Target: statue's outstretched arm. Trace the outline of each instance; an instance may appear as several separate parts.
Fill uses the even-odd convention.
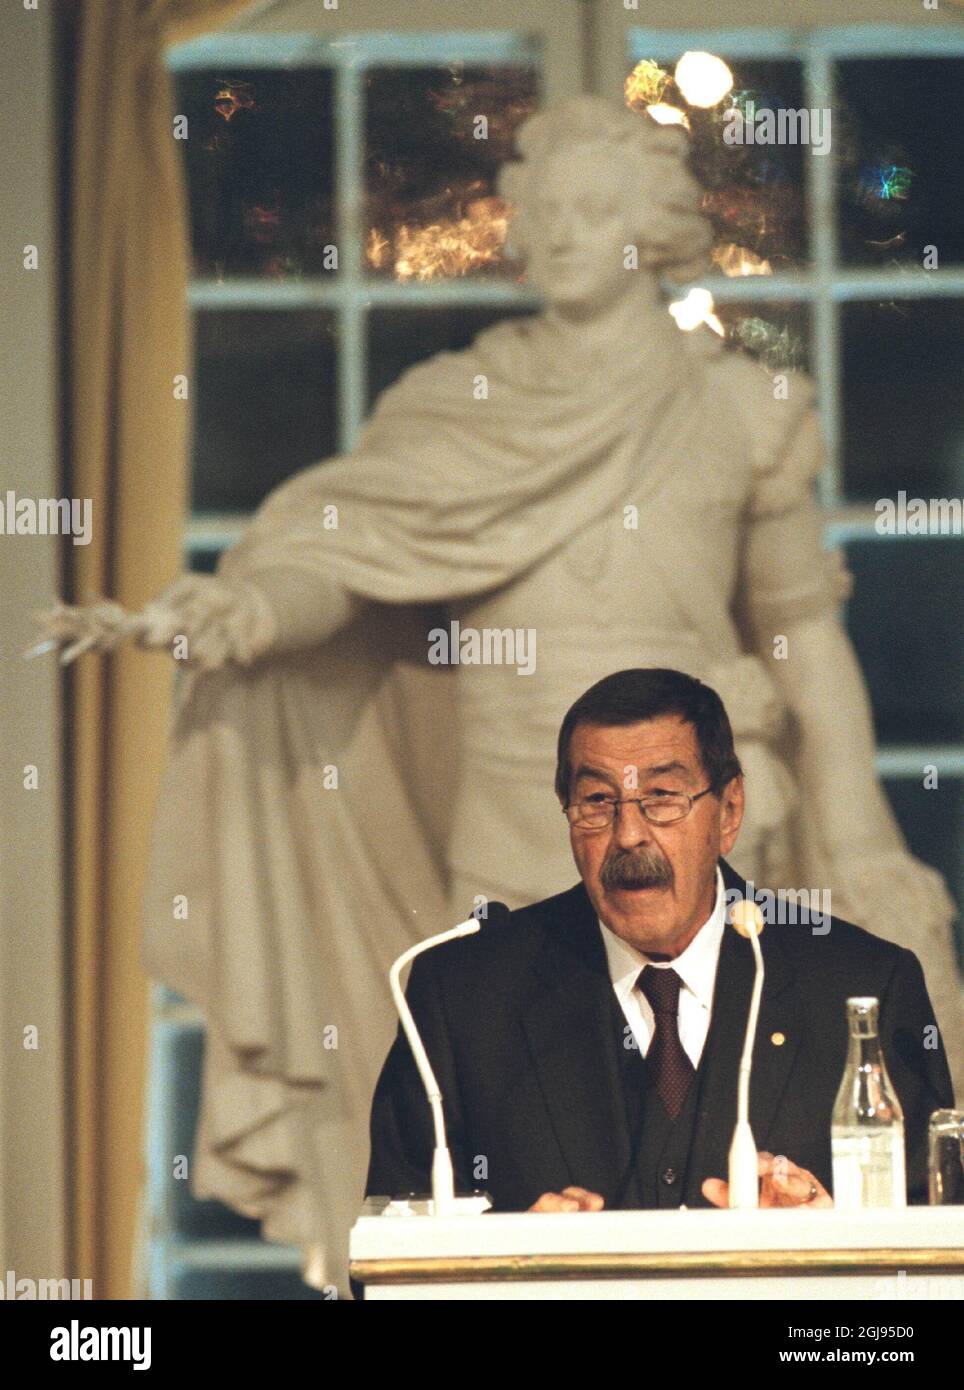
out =
[[[186,574],[164,589],[138,613],[129,612],[110,600],[100,600],[84,605],[68,605],[58,601],[51,609],[37,614],[39,640],[28,656],[59,647],[61,664],[67,664],[88,651],[110,651],[127,639],[146,649],[165,649],[205,671],[217,669],[230,661],[246,666],[266,655],[309,647],[320,643],[351,621],[363,607],[363,601],[313,572],[282,565],[261,569],[252,577]]]

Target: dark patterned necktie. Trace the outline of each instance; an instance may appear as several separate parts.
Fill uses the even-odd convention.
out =
[[[652,1006],[655,1017],[655,1031],[646,1056],[647,1065],[651,1070],[656,1087],[666,1110],[672,1120],[676,1119],[684,1103],[695,1069],[681,1042],[678,1029],[678,1004],[682,981],[674,969],[646,966],[637,980],[637,985]]]

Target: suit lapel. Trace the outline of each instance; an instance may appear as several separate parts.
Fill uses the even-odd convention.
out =
[[[572,910],[550,925],[543,949],[533,966],[533,986],[523,1014],[523,1026],[551,1124],[570,1174],[571,1183],[599,1192],[609,1200],[623,1179],[630,1156],[624,1101],[612,1037],[612,987],[599,927],[587,894],[581,885],[572,892]]]
[[[728,925],[721,945],[687,1186],[687,1205],[707,1205],[699,1190],[706,1176],[727,1177],[727,1156],[736,1118],[737,1077],[754,974],[752,946]],[[764,963],[764,984],[754,1047],[750,1092],[750,1124],[758,1150],[765,1147],[802,1038],[801,1003],[793,982],[793,974],[779,942],[779,926],[767,925],[760,939]],[[735,893],[745,895],[746,883],[721,859],[724,882],[731,904]]]

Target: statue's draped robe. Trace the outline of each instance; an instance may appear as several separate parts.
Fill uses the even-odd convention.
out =
[[[749,777],[745,872],[789,873],[792,886],[828,886],[818,834],[780,750],[779,697],[762,661],[748,654],[740,623],[767,630],[837,604],[847,582],[837,557],[816,549],[793,573],[776,566],[765,593],[748,593],[741,579],[741,545],[757,518],[793,509],[812,511],[811,484],[819,460],[810,383],[791,373],[788,399],[775,399],[772,378],[748,360],[679,338],[655,363],[625,346],[596,362],[553,359],[536,319],[498,324],[463,352],[442,354],[411,370],[381,398],[352,456],[310,467],[271,494],[218,572],[257,583],[258,573],[284,568],[293,583],[336,585],[372,601],[352,625],[309,650],[183,676],[153,837],[146,908],[145,961],[150,972],[203,1009],[209,1026],[192,1188],[261,1220],[266,1238],[325,1248],[325,1278],[344,1284],[348,1231],[363,1192],[368,1156],[367,1118],[373,1085],[396,1028],[386,972],[403,948],[469,914],[474,893],[497,894],[515,905],[568,887],[575,878],[562,817],[551,791],[555,736],[568,703],[602,675],[629,665],[673,665],[710,680],[726,702]],[[535,629],[537,670],[529,676],[505,666],[429,667],[429,630],[454,617],[464,625]],[[174,914],[178,895],[187,899],[187,920]]]

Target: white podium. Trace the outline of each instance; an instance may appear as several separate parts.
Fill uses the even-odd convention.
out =
[[[440,1218],[418,1215],[374,1215],[370,1203],[351,1230],[351,1276],[364,1286],[366,1300],[595,1299],[723,1300],[736,1299],[964,1299],[964,1207],[926,1207],[846,1213],[828,1209],[622,1211],[562,1214],[488,1214]]]

